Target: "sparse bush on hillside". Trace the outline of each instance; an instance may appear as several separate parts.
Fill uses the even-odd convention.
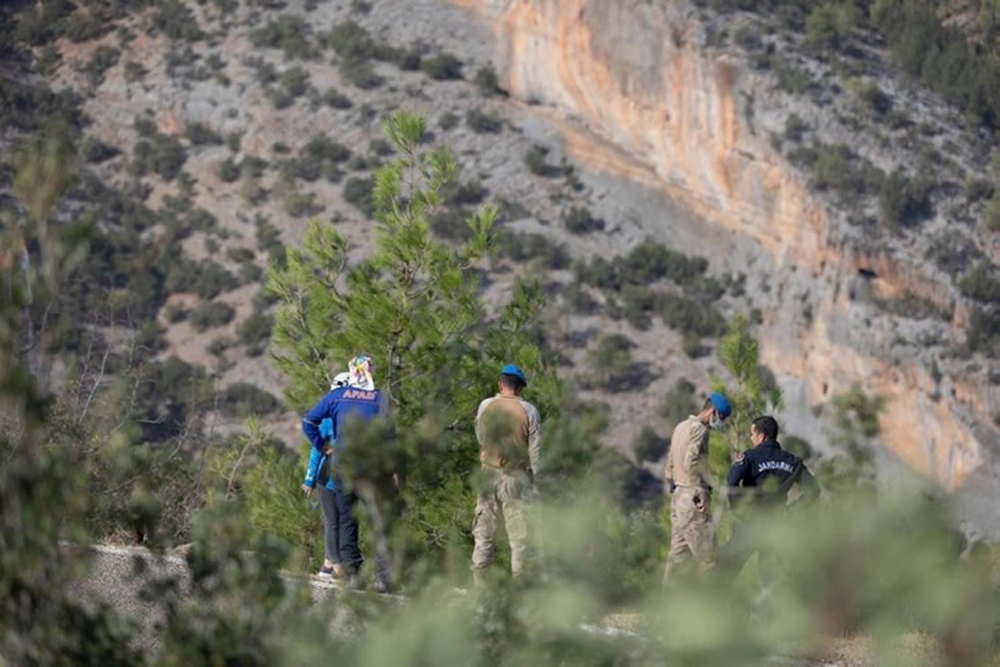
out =
[[[521,262],[536,261],[546,268],[556,270],[568,268],[570,260],[568,253],[562,245],[541,234],[533,233],[522,233],[511,230],[503,230],[500,235],[499,244],[499,250],[501,254],[511,260]]]
[[[659,295],[647,287],[629,284],[621,290],[621,314],[628,323],[639,330],[648,330],[652,325],[652,315],[655,311],[659,302]]]
[[[421,70],[429,77],[436,80],[448,80],[461,79],[463,64],[458,58],[446,51],[435,56],[423,59],[421,63]]]
[[[492,114],[485,113],[478,109],[469,109],[466,114],[466,123],[475,133],[498,133],[502,131],[503,127],[502,122],[500,118]]]
[[[324,103],[335,109],[347,109],[352,108],[353,104],[349,97],[346,96],[335,88],[331,87],[326,90],[323,96]]]
[[[992,231],[1000,231],[1000,190],[995,190],[986,208],[985,220],[987,228]]]
[[[496,94],[500,92],[499,88],[499,84],[496,72],[492,65],[488,64],[478,69],[475,76],[474,81],[477,86],[482,93],[487,96]]]
[[[82,71],[88,76],[88,83],[95,88],[103,84],[105,73],[118,62],[120,55],[120,51],[115,48],[107,46],[101,46],[94,53],[90,60],[83,66]]]
[[[562,172],[559,168],[549,164],[547,161],[549,149],[543,146],[537,144],[529,148],[524,157],[524,163],[533,174],[544,177],[556,177]]]
[[[882,223],[892,228],[915,225],[931,215],[931,204],[927,184],[911,181],[903,172],[897,169],[884,179],[879,194],[879,205]]]
[[[482,203],[489,192],[477,179],[465,182],[455,181],[442,188],[442,195],[444,200],[449,204],[454,206],[469,205],[474,205]]]
[[[585,207],[580,207],[574,206],[563,216],[563,222],[567,230],[574,234],[588,234],[597,231],[603,231],[605,226],[603,220],[594,218],[589,209]]]
[[[667,451],[670,443],[668,439],[660,436],[652,427],[645,424],[633,443],[633,451],[636,457],[639,462],[650,462],[654,463],[659,461],[663,458]]]
[[[246,346],[246,353],[252,357],[257,357],[264,353],[271,335],[271,331],[273,324],[273,318],[265,313],[255,312],[250,315],[239,325],[237,332],[240,342]]]
[[[986,303],[992,303],[1000,301],[1000,278],[995,267],[991,263],[983,261],[959,281],[958,287],[963,296]]]
[[[802,118],[795,113],[791,113],[786,119],[784,128],[783,139],[796,143],[800,143],[806,134],[811,128]]]
[[[820,190],[828,190],[837,193],[845,202],[860,196],[872,195],[880,191],[885,174],[866,159],[856,154],[844,145],[828,145],[817,142],[809,146],[801,146],[790,153],[789,157],[793,163],[803,166],[811,170],[813,187]]]
[[[216,170],[217,177],[222,181],[228,183],[235,182],[240,176],[240,170],[231,158],[227,158],[219,163]]]
[[[154,13],[151,20],[151,24],[155,30],[172,40],[193,42],[201,40],[204,35],[200,29],[192,11],[180,0],[163,0],[158,4],[158,8]]]
[[[316,203],[315,198],[315,194],[311,192],[302,192],[293,187],[288,187],[283,197],[283,207],[286,213],[293,218],[300,218],[308,215],[312,215],[322,210],[322,206]]]
[[[674,428],[689,416],[699,412],[699,407],[695,397],[695,385],[686,379],[682,378],[677,380],[673,387],[666,393],[661,413],[667,421],[670,428]]]
[[[972,309],[966,332],[967,345],[972,352],[979,352],[992,359],[1000,358],[1000,309],[993,307],[976,307]]]
[[[194,328],[200,332],[203,332],[210,328],[220,327],[230,323],[235,315],[235,311],[229,304],[222,302],[205,301],[192,311],[189,317],[189,321]]]
[[[221,293],[232,290],[239,286],[235,277],[218,263],[209,259],[199,264],[197,274],[193,279],[192,287],[194,292],[204,300],[209,300]]]
[[[432,215],[429,221],[431,231],[439,238],[452,242],[463,243],[472,238],[474,233],[468,222],[469,214],[467,210],[459,206],[443,208],[437,211]]]
[[[281,49],[284,53],[286,59],[311,59],[317,54],[311,42],[309,25],[301,16],[289,15],[283,15],[269,21],[265,25],[250,32],[250,41],[256,48],[268,48]]]
[[[149,72],[147,72],[145,67],[133,60],[129,60],[124,66],[125,80],[128,83],[135,83],[144,79]]]
[[[206,124],[201,122],[193,122],[187,124],[185,128],[185,134],[188,140],[195,146],[210,145],[221,145],[223,142],[221,135]]]
[[[579,282],[573,281],[563,287],[560,293],[560,295],[572,313],[579,315],[594,315],[600,311],[600,305],[591,295]]]
[[[377,73],[370,63],[364,61],[349,59],[345,59],[340,64],[339,69],[342,77],[351,84],[360,89],[367,90],[378,88],[384,83],[384,79]]]
[[[164,135],[156,134],[151,141],[147,140],[139,140],[133,147],[133,161],[130,167],[131,173],[136,176],[142,176],[150,172],[155,173],[166,181],[172,181],[178,176],[187,158],[186,150],[177,139]]]
[[[988,179],[974,177],[970,176],[967,181],[966,186],[966,193],[967,199],[970,204],[974,204],[981,200],[989,199],[994,195],[995,188],[992,182]]]
[[[88,163],[95,164],[99,164],[118,155],[119,153],[118,149],[103,142],[92,136],[85,137],[80,146],[80,154]]]
[[[666,325],[679,332],[707,338],[714,338],[724,333],[726,324],[724,318],[719,311],[714,308],[679,295],[664,294],[659,302],[659,313]]]
[[[280,401],[270,393],[259,388],[252,384],[245,382],[238,382],[228,386],[221,394],[219,398],[219,409],[225,415],[244,419],[253,416],[266,416],[279,410],[281,406]]]
[[[842,0],[827,0],[815,6],[806,19],[806,42],[809,46],[819,49],[837,50],[853,29],[857,21],[857,11],[854,5],[850,2]]]
[[[360,211],[365,218],[371,218],[373,211],[373,193],[374,181],[369,178],[361,178],[353,176],[345,181],[343,192],[344,199]]]
[[[587,380],[591,385],[613,393],[638,391],[646,387],[653,378],[646,365],[633,361],[632,352],[636,344],[624,334],[602,334],[587,353],[588,364],[590,368]]]
[[[857,96],[862,103],[878,117],[882,117],[892,112],[893,108],[892,98],[887,94],[873,81],[860,82],[852,81],[847,85]]]
[[[455,114],[449,111],[442,114],[438,122],[439,127],[443,130],[447,131],[457,126],[461,119]]]

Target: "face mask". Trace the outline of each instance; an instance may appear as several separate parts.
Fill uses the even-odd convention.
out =
[[[710,420],[708,425],[709,429],[719,431],[723,430],[725,424],[723,420],[719,418],[717,414],[713,414]]]

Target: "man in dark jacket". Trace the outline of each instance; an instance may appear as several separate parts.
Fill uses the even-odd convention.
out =
[[[754,447],[740,455],[730,469],[727,481],[730,499],[751,494],[756,501],[766,504],[774,504],[787,501],[788,492],[795,484],[800,484],[804,493],[814,497],[819,491],[814,477],[799,457],[781,448],[777,440],[779,428],[776,420],[770,416],[761,416],[754,420],[750,428],[750,436]]]
[[[730,499],[734,504],[741,500],[746,500],[755,507],[775,507],[787,504],[789,491],[797,484],[805,496],[813,499],[820,493],[816,480],[800,458],[782,448],[777,439],[779,428],[775,418],[768,416],[762,416],[755,419],[750,428],[750,437],[754,446],[740,455],[730,469],[727,481]],[[723,567],[732,570],[740,570],[754,551],[760,551],[759,569],[762,583],[772,580],[777,572],[774,561],[752,530],[737,525],[731,540],[720,551],[719,560]]]

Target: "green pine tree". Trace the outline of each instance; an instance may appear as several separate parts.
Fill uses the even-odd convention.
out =
[[[489,204],[468,219],[472,239],[457,248],[431,236],[428,218],[440,202],[440,190],[457,175],[456,163],[447,148],[427,149],[423,144],[426,127],[423,117],[399,111],[385,121],[385,132],[398,157],[378,170],[374,186],[375,244],[367,258],[352,265],[347,240],[329,223],[312,222],[300,249],[289,249],[286,266],[271,265],[268,287],[278,300],[273,337],[276,363],[288,379],[287,399],[293,408],[304,412],[327,391],[332,377],[346,368],[350,358],[364,352],[375,361],[376,383],[388,396],[398,437],[394,448],[369,447],[368,457],[384,451],[406,475],[404,522],[429,545],[443,547],[454,534],[468,533],[473,502],[467,478],[478,464],[478,448],[472,427],[479,401],[494,392],[497,373],[503,363],[518,362],[532,379],[526,398],[535,402],[547,418],[555,414],[560,394],[559,382],[547,367],[533,335],[544,298],[540,284],[520,282],[514,286],[509,303],[497,312],[488,312],[480,297],[476,266],[495,246],[496,207]],[[390,464],[368,461],[364,468],[383,470]]]

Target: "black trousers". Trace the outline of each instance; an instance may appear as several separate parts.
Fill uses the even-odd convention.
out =
[[[359,569],[363,563],[363,558],[360,551],[358,540],[358,523],[354,515],[354,506],[357,500],[357,494],[352,491],[343,490],[342,485],[338,485],[335,497],[339,528],[339,561],[343,566]]]

